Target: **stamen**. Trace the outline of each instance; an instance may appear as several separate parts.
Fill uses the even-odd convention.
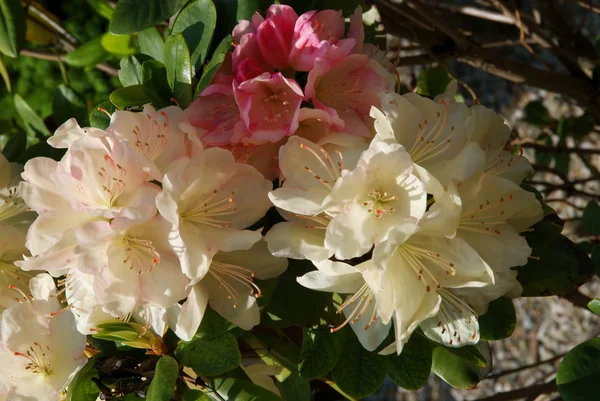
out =
[[[248,288],[250,294],[258,298],[262,295],[260,288],[253,282],[254,272],[246,268],[236,265],[220,262],[213,260],[210,266],[209,273],[220,283],[220,288],[224,288],[229,294],[228,298],[233,300],[234,304],[233,307],[237,308],[239,304],[238,298],[240,295],[234,286],[229,280],[239,283]]]

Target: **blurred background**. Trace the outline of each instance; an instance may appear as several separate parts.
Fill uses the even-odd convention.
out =
[[[458,79],[461,98],[468,104],[482,103],[500,113],[513,130],[510,147],[531,161],[538,172],[528,180],[564,222],[564,233],[588,253],[600,240],[600,0],[371,0],[364,4],[368,38],[386,49],[387,58],[397,67],[404,92],[413,91],[432,97],[442,92],[451,79]],[[21,1],[27,8],[27,48],[16,58],[0,57],[0,74],[7,85],[0,85],[0,144],[4,145],[14,134],[25,132],[30,145],[45,137],[40,120],[52,131],[71,116],[77,117],[81,125],[87,124],[89,113],[121,85],[117,76],[120,57],[136,52],[136,39],[129,35],[118,37],[108,34],[108,21],[114,2],[103,0]],[[402,390],[390,381],[368,401],[525,400],[529,401],[560,400],[552,383],[561,357],[575,345],[600,335],[600,317],[585,309],[589,299],[600,296],[600,286],[597,278],[563,297],[523,298],[516,300],[517,326],[511,338],[489,344],[495,361],[490,375],[475,389],[468,391],[452,389],[433,375],[425,387],[415,393]],[[324,2],[317,0],[298,1],[305,8],[321,8]],[[333,401],[332,395],[315,393],[315,399]],[[343,8],[344,0],[326,2],[329,8],[338,3]],[[592,254],[598,264],[600,255]]]

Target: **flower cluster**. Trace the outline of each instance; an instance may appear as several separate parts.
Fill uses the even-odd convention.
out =
[[[363,346],[369,350],[376,350],[387,336],[393,324],[396,341],[380,352],[399,352],[418,326],[431,339],[453,347],[476,343],[479,339],[478,314],[486,313],[489,302],[502,296],[518,296],[521,290],[512,267],[526,264],[531,248],[519,233],[542,218],[542,208],[534,195],[518,186],[532,170],[527,160],[504,149],[511,131],[499,116],[482,106],[468,107],[454,100],[456,87],[454,81],[442,96],[433,100],[410,94],[387,93],[381,96],[381,107],[371,109],[376,134],[363,153],[355,146],[349,148],[335,144],[316,144],[304,138],[293,137],[281,148],[279,164],[284,184],[268,195],[288,221],[275,225],[266,236],[270,251],[277,256],[310,260],[318,269],[299,278],[299,284],[316,290],[350,294],[338,310],[347,317],[334,331],[350,323]]]
[[[287,268],[287,258],[309,260],[317,269],[297,278],[304,287],[346,295],[338,311],[346,316],[331,331],[350,324],[366,350],[377,350],[394,326],[396,341],[379,352],[399,352],[418,326],[433,340],[455,347],[479,341],[478,314],[485,313],[489,302],[502,296],[519,296],[520,288],[511,267],[525,264],[532,250],[520,233],[543,216],[536,197],[519,186],[532,169],[526,159],[505,149],[510,131],[499,116],[482,106],[469,107],[455,101],[456,83],[434,101],[414,94],[398,95],[388,61],[365,42],[360,8],[352,16],[347,34],[341,12],[328,10],[297,15],[290,6],[272,5],[264,17],[257,14],[249,21],[239,21],[232,34],[235,47],[205,90],[185,111],[175,105],[158,110],[148,104],[139,112],[116,110],[106,129],[81,128],[73,118],[60,126],[47,143],[66,152],[59,161],[41,157],[29,160],[21,171],[0,157],[0,285],[0,354],[14,362],[9,372],[0,367],[0,399],[23,399],[35,393],[54,401],[84,361],[85,337],[110,323],[136,321],[146,340],[146,330],[159,338],[169,329],[186,342],[196,334],[208,305],[230,322],[247,331],[260,323],[259,280],[277,277]],[[265,234],[263,219],[273,205],[282,217]],[[42,378],[32,387],[24,385],[31,375]],[[163,352],[152,339],[151,352]]]

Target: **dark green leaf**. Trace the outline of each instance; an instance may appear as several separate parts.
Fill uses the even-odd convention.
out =
[[[185,40],[181,34],[173,34],[165,41],[165,52],[164,57],[167,74],[167,79],[175,97],[182,108],[186,108],[192,100],[192,76],[190,56]]]
[[[214,389],[224,400],[231,401],[283,401],[283,399],[277,395],[257,385],[248,381],[235,378],[216,378],[212,384]]]
[[[15,107],[24,124],[32,127],[39,132],[45,136],[50,136],[52,135],[46,126],[43,121],[20,95],[16,94],[14,96],[14,101]]]
[[[186,0],[119,0],[114,10],[109,29],[112,34],[124,34],[138,32],[155,25],[167,19],[176,13],[179,8],[185,4]]]
[[[228,35],[221,41],[213,53],[211,60],[206,64],[204,71],[196,89],[196,93],[197,95],[201,94],[204,89],[209,86],[213,78],[221,66],[225,58],[231,47],[232,39],[231,35]]]
[[[296,280],[296,278],[314,269],[314,265],[311,262],[302,260],[290,260],[288,269],[278,278],[278,282],[267,310],[279,318],[299,326],[318,325],[321,319],[328,311],[331,315],[335,313],[335,307],[333,303],[331,294],[323,292],[314,291],[301,286]],[[302,299],[302,303],[297,301]]]
[[[567,353],[561,363],[557,372],[556,381],[560,395],[564,401],[589,401],[597,398],[598,390],[598,384],[600,380],[600,338],[596,338],[580,344]]]
[[[95,401],[100,393],[100,391],[95,383],[90,379],[99,377],[97,371],[94,367],[95,363],[95,358],[91,357],[87,362],[85,366],[79,370],[70,383],[67,388],[67,401]]]
[[[308,381],[300,376],[296,368],[289,376],[287,376],[284,380],[274,382],[280,391],[281,395],[285,400],[304,401],[312,401],[312,396],[311,387]]]
[[[124,87],[129,86],[136,85],[140,85],[143,83],[142,70],[142,63],[150,59],[150,57],[144,54],[135,54],[122,58],[120,62],[119,77],[120,82]]]
[[[588,134],[593,129],[595,121],[592,115],[584,114],[579,117],[572,118],[568,119],[568,131],[574,138],[578,139]]]
[[[363,398],[375,392],[381,385],[386,377],[388,366],[388,358],[366,350],[360,343],[349,327],[346,327],[345,339],[342,354],[338,362],[332,371],[332,377],[341,390],[350,395],[357,398]]]
[[[329,329],[303,329],[303,338],[299,366],[298,366],[300,375],[307,379],[323,377],[333,369],[341,356],[343,344],[343,332],[331,333]]]
[[[143,87],[146,94],[152,99],[152,103],[158,108],[162,108],[171,105],[172,93],[167,80],[167,70],[163,63],[155,60],[147,60],[142,65],[142,69]]]
[[[591,259],[594,264],[596,268],[596,276],[597,274],[600,278],[600,244],[596,244],[596,245],[592,247],[591,255]]]
[[[118,56],[126,56],[135,52],[135,48],[132,42],[132,35],[116,35],[109,33],[107,33],[101,36],[101,44],[105,51],[109,53],[114,54]]]
[[[448,348],[441,345],[436,345],[433,351],[432,371],[449,384],[454,387],[462,389],[473,389],[491,370],[491,356],[488,343],[481,342],[476,345],[479,353],[483,352],[489,360],[487,363],[488,366],[484,368],[468,361],[457,352],[455,348]],[[459,349],[471,347],[475,348],[475,346],[467,346]]]
[[[182,395],[182,397],[183,401],[212,401],[212,399],[207,395],[202,392],[203,391],[192,389],[187,389]]]
[[[12,135],[4,147],[2,151],[3,156],[10,162],[14,162],[18,160],[22,153],[26,150],[27,140],[27,134],[23,131],[19,131]]]
[[[146,397],[146,401],[165,401],[169,400],[175,391],[176,381],[179,375],[179,367],[176,360],[169,356],[162,356],[157,363],[154,376],[148,390]]]
[[[544,105],[541,101],[532,101],[526,105],[524,109],[525,117],[525,121],[533,125],[544,127],[551,125],[554,121],[550,116],[548,111]]]
[[[237,0],[237,5],[236,20],[250,20],[255,12],[260,11],[264,16],[264,13],[269,6],[275,2],[272,0]]]
[[[184,366],[191,367],[198,375],[219,375],[235,368],[241,363],[241,356],[236,338],[229,332],[217,337],[196,337],[189,342],[181,342],[174,353]]]
[[[100,15],[105,18],[109,20],[111,19],[113,13],[113,9],[108,1],[109,0],[87,0],[87,1],[94,10]]]
[[[209,50],[216,25],[217,14],[214,4],[211,0],[194,0],[183,9],[178,16],[173,26],[172,33],[181,33],[185,39],[191,54],[191,62],[194,73],[200,71]]]
[[[106,114],[103,110],[104,110],[110,114],[114,113],[116,109],[115,105],[109,101],[105,101],[100,104],[94,108],[92,110],[89,117],[90,125],[93,127],[98,128],[104,130],[109,126],[110,122],[110,116]]]
[[[425,96],[434,97],[445,92],[448,83],[449,84],[452,79],[446,67],[440,65],[432,68],[427,71],[421,70],[418,80],[418,93]]]
[[[500,298],[490,303],[488,309],[487,313],[479,318],[480,336],[481,339],[487,341],[493,341],[503,339],[512,335],[516,325],[516,312],[512,300],[507,298]]]
[[[587,234],[592,235],[600,235],[600,205],[595,201],[593,200],[589,202],[584,210],[582,218],[583,229]]]
[[[101,43],[101,38],[96,38],[80,46],[73,51],[67,54],[65,58],[65,62],[70,65],[76,67],[84,67],[98,64],[105,60],[108,56],[108,54],[104,49]]]
[[[484,368],[488,366],[488,361],[485,355],[484,356],[478,347],[473,345],[461,347],[448,347],[448,352],[452,353],[456,355],[467,362],[480,367]]]
[[[588,308],[593,312],[598,315],[600,315],[600,298],[595,298],[588,303]]]
[[[24,46],[25,42],[26,26],[26,18],[24,10],[19,0],[0,0],[0,52],[10,57],[17,57],[20,51]]]
[[[55,92],[53,103],[53,118],[57,125],[60,125],[71,118],[76,118],[80,126],[87,126],[88,116],[85,100],[75,91],[71,88],[63,84],[60,84]]]
[[[595,267],[588,255],[569,239],[561,235],[561,227],[553,223],[544,220],[533,226],[533,231],[523,234],[532,250],[532,257],[525,266],[521,266],[514,268],[518,273],[517,279],[523,287],[523,296],[537,296],[562,295],[578,287],[587,281],[595,273]]]
[[[145,54],[159,61],[163,62],[164,45],[164,41],[163,39],[155,27],[150,27],[138,33],[138,41],[140,48],[141,53]]]
[[[553,158],[549,153],[538,150],[535,150],[535,159],[536,163],[548,167]],[[544,132],[538,136],[537,141],[545,146],[553,147],[552,137]]]
[[[416,390],[422,387],[427,381],[431,371],[432,361],[432,354],[433,344],[419,333],[414,333],[409,340],[404,346],[400,355],[393,354],[388,357],[389,363],[388,376],[399,386],[408,390]]]
[[[124,109],[128,107],[141,106],[145,104],[150,103],[152,100],[148,94],[146,94],[142,85],[127,86],[129,87],[120,88],[112,92],[110,96],[110,100],[114,105],[120,109]]]
[[[20,155],[17,162],[21,164],[25,164],[29,160],[35,157],[47,157],[57,161],[61,159],[65,153],[66,149],[57,149],[52,147],[44,141],[45,142],[39,142],[29,147],[24,153]]]

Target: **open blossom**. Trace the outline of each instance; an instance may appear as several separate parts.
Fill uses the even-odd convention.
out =
[[[274,4],[268,8],[265,20],[258,26],[256,36],[259,48],[263,57],[274,69],[283,70],[289,68],[289,63],[288,59],[292,46],[292,37],[294,33],[294,27],[298,18],[296,12],[290,7],[286,5]]]
[[[21,400],[33,400],[56,401],[60,399],[60,395],[75,374],[87,361],[84,352],[87,338],[76,331],[74,315],[69,311],[61,311],[53,280],[48,274],[41,274],[31,280],[30,285],[32,297],[23,299],[21,303],[16,303],[0,315],[0,357],[2,361],[0,365],[0,397],[6,401]]]
[[[238,104],[244,126],[234,126],[235,142],[244,141],[250,143],[264,141],[276,142],[285,136],[289,136],[295,132],[298,126],[298,116],[301,104],[304,97],[301,89],[295,81],[286,78],[280,73],[264,73],[254,78],[240,83],[234,89],[235,100]]]
[[[354,170],[344,172],[325,202],[328,207],[335,207],[340,210],[333,218],[327,227],[325,244],[328,249],[332,250],[338,259],[349,259],[363,255],[376,245],[387,239],[388,232],[408,217],[420,219],[426,211],[427,195],[420,180],[412,173],[413,165],[407,152],[400,145],[375,139],[363,154]]]
[[[189,340],[193,337],[197,330],[208,305],[226,319],[244,330],[250,330],[260,322],[260,313],[256,299],[261,296],[261,291],[254,279],[264,280],[280,275],[287,268],[287,259],[272,256],[262,238],[258,237],[257,241],[247,250],[246,245],[242,245],[239,250],[235,249],[228,252],[219,252],[213,257],[206,275],[192,287],[186,301],[183,305],[175,305],[167,311],[166,318],[168,324],[180,338]]]
[[[379,96],[385,91],[393,91],[394,85],[393,76],[375,61],[370,61],[368,56],[360,54],[347,54],[349,50],[333,47],[323,57],[316,58],[314,68],[309,72],[308,81],[305,90],[306,97],[313,101],[315,108],[322,109],[331,114],[335,127],[348,133],[368,137],[372,136],[373,121],[369,114],[372,106],[379,107],[380,103]]]
[[[267,194],[273,185],[251,166],[236,163],[231,152],[218,148],[210,148],[201,152],[184,166],[166,174],[163,183],[163,190],[158,196],[156,202],[161,215],[173,225],[169,240],[180,261],[183,272],[195,283],[204,277],[208,271],[212,257],[219,251],[230,251],[250,248],[260,237],[260,233],[242,229],[248,227],[260,219],[270,207]]]
[[[22,270],[13,263],[22,259],[22,255],[28,254],[25,244],[25,232],[18,228],[3,224],[0,224],[0,312],[15,304],[15,292],[12,288],[18,289],[24,292],[28,292],[28,287],[29,281],[33,274]]]
[[[27,207],[19,192],[19,183],[21,179],[20,175],[22,171],[22,166],[15,163],[9,163],[7,159],[0,153],[0,223],[11,225],[27,226],[30,221],[27,211]]]
[[[378,300],[382,300],[386,298],[380,293],[381,287],[382,271],[375,266],[372,261],[366,261],[356,266],[352,266],[345,263],[326,260],[314,263],[318,270],[309,272],[297,279],[300,284],[314,290],[344,294],[350,294],[339,307],[338,311],[343,312],[346,318],[340,325],[331,331],[335,332],[349,323],[362,345],[369,351],[374,351],[387,336],[391,327],[391,322],[383,323],[378,313],[382,306],[378,304]]]

